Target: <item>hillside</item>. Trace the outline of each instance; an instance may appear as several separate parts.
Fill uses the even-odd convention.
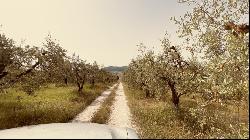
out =
[[[110,66],[102,68],[107,71],[117,73],[118,72],[122,72],[126,70],[128,66],[120,66],[122,67],[116,66]]]

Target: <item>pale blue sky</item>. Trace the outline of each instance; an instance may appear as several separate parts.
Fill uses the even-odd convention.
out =
[[[98,64],[106,66],[111,65],[118,65],[116,66],[128,65],[131,59],[138,54],[138,49],[137,45],[142,42],[146,45],[158,47],[160,46],[160,41],[158,40],[163,39],[166,29],[171,36],[171,40],[174,42],[178,42],[175,32],[177,28],[170,19],[171,16],[182,16],[186,11],[192,9],[186,5],[177,3],[177,0],[0,0],[1,5],[0,12],[0,24],[4,25],[0,28],[8,37],[12,38],[19,43],[22,39],[26,39],[26,44],[41,46],[46,35],[50,32],[54,38],[58,39],[62,47],[68,50],[69,54],[75,53],[80,55],[84,59],[92,63],[95,59]]]

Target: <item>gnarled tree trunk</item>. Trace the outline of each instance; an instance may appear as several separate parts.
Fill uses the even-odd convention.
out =
[[[83,79],[80,83],[80,81],[77,83],[78,87],[78,91],[79,93],[83,93],[82,89],[83,91],[83,87],[85,82]]]
[[[179,107],[179,99],[180,95],[179,97],[175,87],[175,82],[170,80],[169,78],[167,81],[169,87],[170,87],[172,94],[172,101],[174,105],[176,108],[177,110]]]
[[[65,86],[66,85],[68,85],[68,80],[66,76],[64,79]]]

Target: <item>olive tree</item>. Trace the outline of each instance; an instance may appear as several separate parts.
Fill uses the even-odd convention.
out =
[[[57,83],[63,83],[66,85],[68,84],[69,72],[71,68],[69,62],[67,55],[66,56],[67,51],[61,47],[59,43],[49,35],[45,38],[45,43],[43,43],[45,55],[43,58],[43,62],[42,65],[43,71],[47,73],[48,75],[48,82]]]
[[[180,99],[181,96],[193,93],[197,93],[199,88],[199,83],[197,79],[198,77],[202,76],[201,72],[202,68],[197,61],[193,58],[186,60],[182,57],[178,46],[172,46],[168,39],[167,40],[166,38],[162,40],[163,52],[159,55],[157,57],[157,64],[155,70],[156,68],[157,74],[156,72],[156,77],[160,77],[158,78],[163,81],[164,85],[168,87],[171,91],[172,101],[176,108],[178,108],[179,103]]]
[[[128,70],[124,74],[124,81],[128,83],[131,86],[144,91],[146,97],[157,97],[154,95],[162,95],[167,94],[169,90],[171,93],[172,101],[176,108],[178,108],[180,97],[187,94],[193,93],[197,93],[199,87],[199,83],[196,78],[200,76],[200,72],[202,68],[194,58],[187,61],[183,59],[179,51],[177,46],[171,46],[171,44],[167,38],[162,40],[162,46],[163,48],[161,54],[154,54],[153,50],[146,51],[145,49],[141,49],[141,54],[134,60],[130,64]]]
[[[12,62],[13,55],[12,53],[15,46],[14,47],[14,43],[12,39],[7,38],[4,34],[0,34],[0,80],[8,74],[7,70],[6,72],[6,67],[10,65],[13,61]]]
[[[5,36],[4,34],[0,34],[0,55],[1,53],[0,60],[0,84],[1,88],[7,88],[18,82],[21,82],[23,78],[24,77],[28,75],[38,67],[41,63],[41,58],[43,55],[40,50],[36,47],[31,47],[28,45],[24,47],[24,48],[20,46],[16,46],[13,40],[6,37]]]
[[[200,1],[186,0],[180,0],[181,3],[187,3],[194,6],[193,12],[188,12],[180,19],[173,19],[179,27],[179,35],[191,44],[187,49],[194,53],[198,54],[199,53],[203,55],[202,59],[205,63],[206,67],[206,83],[203,88],[206,89],[206,93],[211,94],[216,101],[219,99],[235,99],[240,100],[248,94],[247,83],[248,85],[249,55],[248,37],[249,35],[249,25],[244,21],[249,15],[249,1],[246,0],[236,1],[229,0],[229,1],[218,0],[214,1],[204,0]]]
[[[83,87],[85,83],[87,80],[87,76],[88,72],[87,65],[84,63],[86,62],[81,59],[80,58],[80,57],[75,55],[74,53],[71,61],[73,70],[74,77],[74,81],[77,85],[79,94],[80,93],[82,93]]]

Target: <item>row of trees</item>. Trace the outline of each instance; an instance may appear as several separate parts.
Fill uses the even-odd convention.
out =
[[[117,76],[100,68],[96,62],[92,64],[88,63],[75,54],[72,56],[68,56],[66,50],[61,47],[59,43],[49,35],[46,38],[42,48],[37,47],[28,45],[24,46],[20,45],[16,45],[12,39],[6,37],[5,34],[0,34],[0,89],[3,89],[11,87],[15,85],[20,85],[20,87],[29,94],[31,94],[37,89],[44,85],[51,83],[59,84],[61,85],[76,84],[80,93],[82,92],[84,84],[88,82],[92,87],[97,83],[111,83],[117,80],[118,78]]]
[[[194,6],[193,12],[187,12],[181,19],[171,18],[179,28],[178,34],[180,38],[185,39],[185,42],[181,45],[173,46],[166,36],[162,41],[162,51],[158,55],[151,50],[146,50],[146,47],[142,44],[140,44],[140,55],[130,63],[128,69],[124,74],[123,79],[130,87],[143,90],[146,97],[161,97],[166,94],[171,93],[172,101],[177,109],[181,97],[184,95],[193,95],[204,99],[210,102],[214,101],[229,100],[240,101],[248,96],[249,48],[248,44],[249,42],[248,38],[249,26],[242,23],[243,19],[249,16],[249,1],[244,0],[240,1],[226,1],[220,0],[216,1],[204,0],[200,1],[186,0],[181,0],[180,3],[187,3]],[[191,55],[191,57],[184,59],[180,49],[186,49]]]

